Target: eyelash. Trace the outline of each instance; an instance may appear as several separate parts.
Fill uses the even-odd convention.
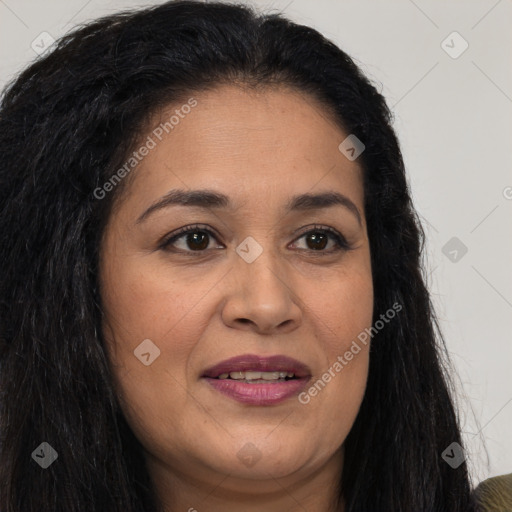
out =
[[[190,250],[174,249],[168,248],[175,242],[186,235],[198,232],[206,233],[218,241],[216,234],[207,227],[198,224],[190,226],[186,226],[164,238],[158,249],[194,256],[202,255],[209,249],[194,251]],[[351,251],[353,248],[340,233],[332,228],[314,225],[312,229],[301,234],[296,240],[300,239],[311,233],[320,233],[328,235],[336,242],[337,246],[334,249],[326,250],[298,249],[304,251],[318,255],[327,255],[342,251]]]

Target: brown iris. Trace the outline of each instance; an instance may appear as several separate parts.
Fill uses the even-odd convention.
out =
[[[197,231],[187,235],[186,240],[189,248],[193,250],[205,250],[208,246],[209,240],[209,236],[206,232],[202,231]],[[192,244],[198,244],[196,245],[190,245]]]
[[[328,238],[325,234],[312,233],[307,236],[308,243],[311,240],[314,244],[312,248],[315,250],[322,249],[324,249],[325,248]]]

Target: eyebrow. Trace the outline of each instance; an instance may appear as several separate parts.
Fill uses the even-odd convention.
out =
[[[176,189],[169,192],[146,209],[139,217],[136,222],[137,224],[142,222],[148,218],[151,214],[159,210],[172,206],[182,206],[197,207],[205,209],[215,208],[216,209],[233,209],[233,206],[228,196],[222,193],[206,189],[196,190],[184,190]],[[356,205],[346,196],[337,192],[325,192],[321,193],[307,193],[294,196],[288,202],[285,207],[285,212],[302,211],[308,211],[336,206],[342,206],[351,212],[356,218],[360,226],[362,225],[361,215]]]

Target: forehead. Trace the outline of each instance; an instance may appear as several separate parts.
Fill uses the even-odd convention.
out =
[[[151,201],[173,188],[205,188],[221,190],[234,198],[235,207],[237,197],[243,202],[252,201],[264,205],[271,199],[312,191],[317,187],[351,193],[353,201],[362,204],[362,170],[356,161],[350,161],[339,151],[338,146],[347,136],[335,122],[329,110],[312,96],[282,86],[255,90],[231,85],[223,85],[211,90],[195,93],[183,101],[169,105],[154,115],[140,144],[151,139],[152,148],[137,165],[130,184],[131,196],[136,195],[146,202]]]

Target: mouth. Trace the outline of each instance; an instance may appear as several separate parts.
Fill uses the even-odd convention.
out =
[[[255,381],[259,380],[268,381],[284,380],[288,379],[309,377],[311,374],[309,367],[303,363],[287,356],[281,355],[266,357],[250,354],[246,354],[225,360],[215,365],[204,371],[202,377],[216,379],[226,379]]]
[[[270,372],[268,371],[235,371],[233,372],[220,374],[216,379],[221,380],[234,380],[251,384],[263,383],[282,382],[297,378],[293,372],[277,371]]]
[[[311,378],[311,373],[307,365],[283,355],[264,357],[250,354],[246,354],[223,361],[208,369],[203,373],[202,378],[215,390],[232,399],[245,404],[256,405],[270,405],[279,403],[299,393]]]

